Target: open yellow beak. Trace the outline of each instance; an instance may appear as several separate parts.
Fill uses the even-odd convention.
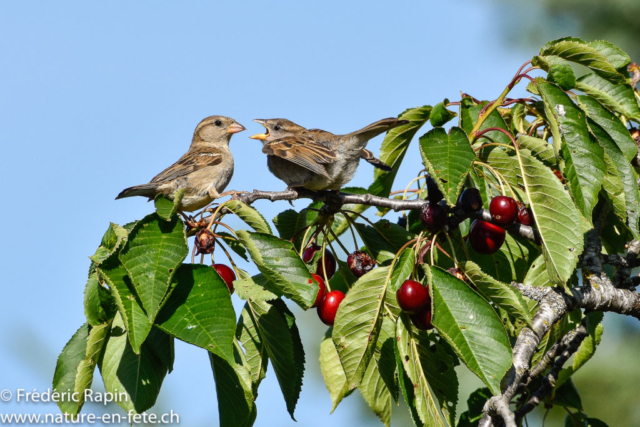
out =
[[[265,133],[261,133],[250,136],[249,138],[263,141],[267,139],[269,135],[269,130],[264,123],[264,120],[260,119],[254,119],[253,121],[262,125],[265,127],[266,131]]]
[[[241,132],[247,129],[242,125],[236,122],[233,122],[229,127],[227,131],[229,134],[233,134]]]

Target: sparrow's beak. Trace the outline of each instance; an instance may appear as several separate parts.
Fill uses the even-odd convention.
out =
[[[233,122],[229,127],[227,131],[229,134],[233,134],[241,132],[245,130],[246,128],[242,125],[236,122]]]
[[[253,121],[262,125],[265,127],[266,131],[265,133],[257,134],[251,136],[248,138],[253,139],[262,140],[262,141],[266,140],[269,135],[269,130],[265,124],[265,121],[261,119],[254,119]]]

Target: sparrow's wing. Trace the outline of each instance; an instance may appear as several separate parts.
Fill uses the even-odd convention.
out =
[[[340,144],[348,144],[354,148],[364,148],[369,140],[396,127],[409,123],[409,121],[395,118],[388,118],[380,120],[369,125],[364,128],[346,135],[343,135],[340,139]]]
[[[206,149],[194,150],[190,150],[185,154],[175,163],[153,178],[150,182],[153,183],[157,183],[169,181],[189,174],[205,167],[214,166],[220,164],[222,161],[222,154],[217,148],[208,148]]]
[[[300,135],[278,139],[268,143],[263,146],[263,152],[269,155],[274,155],[295,163],[313,172],[331,179],[322,164],[332,163],[336,158],[335,152],[330,148],[316,141],[305,133]]]

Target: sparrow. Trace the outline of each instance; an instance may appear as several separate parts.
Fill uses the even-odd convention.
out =
[[[175,163],[156,176],[149,183],[126,188],[115,199],[136,196],[143,196],[152,199],[161,194],[173,201],[176,190],[185,189],[178,210],[190,212],[204,207],[216,199],[226,195],[231,192],[221,194],[231,180],[234,170],[234,160],[228,145],[232,135],[246,129],[232,118],[221,116],[211,116],[202,120],[196,127],[189,150]]]
[[[251,136],[250,138],[263,140],[263,143],[267,143],[279,138],[289,136],[309,130],[287,119],[266,119],[268,120],[255,119],[254,121],[263,125],[268,131],[264,134],[259,134]],[[391,171],[392,168],[377,158],[375,156],[371,151],[363,148],[360,153],[360,157],[375,167],[384,171]],[[333,135],[328,132],[317,129],[310,129],[309,131],[325,132],[327,134]]]
[[[374,123],[360,130],[344,135],[338,135],[319,129],[306,129],[286,119],[253,120],[267,128],[265,133],[253,135],[249,138],[263,140],[263,152],[267,154],[269,170],[277,177],[287,183],[288,189],[301,187],[316,191],[321,190],[339,190],[352,179],[358,166],[360,158],[370,159],[387,167],[384,163],[375,158],[370,151],[364,149],[369,140],[382,133],[410,122],[394,118],[387,118]]]

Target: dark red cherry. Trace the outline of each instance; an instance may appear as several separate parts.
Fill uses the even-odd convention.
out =
[[[324,298],[326,293],[326,286],[323,279],[318,275],[316,274],[312,274],[313,279],[318,283],[319,287],[319,291],[316,298],[314,304],[310,307],[318,307]]]
[[[214,264],[213,266],[218,273],[224,281],[229,289],[230,293],[233,294],[234,292],[234,288],[233,283],[236,279],[236,275],[232,268],[224,264]]]
[[[475,188],[469,188],[464,190],[458,199],[458,203],[466,213],[472,213],[482,208],[483,204],[482,198],[479,190]]]
[[[422,223],[429,232],[434,233],[440,231],[444,227],[446,223],[447,215],[446,209],[442,206],[437,204],[427,203],[422,205],[420,218]]]
[[[556,176],[560,181],[563,185],[565,182],[565,180],[562,174],[559,170],[555,170],[553,171]]]
[[[333,255],[330,250],[325,250],[324,265],[326,267],[327,279],[331,279],[335,273],[337,265],[336,259]],[[312,261],[316,252],[322,249],[320,246],[313,244],[304,251],[302,260],[306,263],[308,263]],[[321,257],[318,261],[316,272],[319,276],[324,277],[323,260]]]
[[[471,225],[469,232],[469,241],[473,249],[480,254],[492,254],[498,251],[504,242],[506,236],[504,229],[491,223],[480,220],[476,220]]]
[[[317,312],[319,317],[322,322],[329,326],[333,326],[338,308],[340,304],[344,299],[345,297],[344,293],[338,290],[334,290],[328,293],[327,293],[325,297],[317,308]]]
[[[489,209],[493,222],[496,224],[507,227],[514,223],[518,214],[517,202],[512,198],[505,196],[497,196],[491,200]]]
[[[356,251],[348,255],[347,263],[351,272],[358,278],[362,276],[374,268],[375,262],[366,252]]]
[[[518,220],[521,224],[529,226],[532,224],[532,214],[529,208],[526,207],[523,203],[519,202],[517,202],[518,208]]]
[[[444,198],[443,194],[439,188],[435,180],[429,175],[426,180],[427,194],[427,199],[431,204],[436,204]]]
[[[420,330],[429,330],[434,328],[431,322],[432,318],[431,308],[430,305],[426,305],[416,313],[410,316],[412,322],[415,327]]]
[[[409,313],[414,313],[421,309],[430,300],[428,288],[424,286],[420,283],[412,280],[406,280],[400,287],[396,293],[396,297],[399,305],[402,310]]]

